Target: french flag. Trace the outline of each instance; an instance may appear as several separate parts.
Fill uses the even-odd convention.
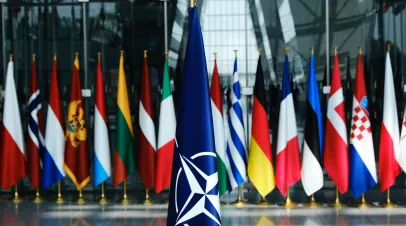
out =
[[[286,196],[289,187],[301,179],[300,169],[301,170],[297,130],[296,123],[294,106],[289,77],[288,57],[286,55],[284,65],[282,89],[282,100],[280,106],[280,115],[278,129],[277,151],[276,160],[276,185],[283,196]]]
[[[17,96],[14,78],[13,67],[13,62],[10,56],[10,61],[8,65],[5,89],[3,112],[3,124],[1,134],[0,166],[1,174],[1,184],[4,190],[8,190],[11,186],[15,184],[26,175],[25,166],[25,151],[23,134],[18,101]]]
[[[53,63],[51,80],[50,97],[47,115],[46,129],[45,136],[45,144],[46,150],[44,151],[43,162],[43,171],[41,183],[42,187],[45,189],[49,187],[61,179],[66,175],[64,169],[64,161],[65,141],[63,125],[63,117],[61,105],[60,96],[58,85],[57,74],[57,67],[56,54],[54,57]]]
[[[388,50],[386,57],[385,70],[384,91],[383,114],[383,120],[381,124],[381,135],[380,144],[379,161],[378,170],[380,181],[381,188],[381,192],[382,192],[391,187],[395,182],[396,177],[400,174],[401,170],[398,162],[399,156],[399,133],[397,109],[394,86],[393,78],[393,74],[391,64],[390,56]]]

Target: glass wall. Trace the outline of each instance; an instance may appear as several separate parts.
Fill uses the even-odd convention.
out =
[[[234,50],[238,50],[238,64],[240,81],[244,93],[242,102],[248,142],[251,120],[251,100],[250,91],[254,84],[259,48],[263,49],[262,63],[265,74],[273,153],[275,161],[281,83],[285,53],[284,49],[288,47],[289,67],[295,105],[300,146],[302,146],[305,117],[307,78],[310,50],[314,47],[317,78],[321,93],[323,86],[328,86],[331,77],[333,48],[337,47],[345,95],[345,102],[348,128],[350,127],[353,83],[355,72],[358,46],[363,46],[365,72],[375,144],[376,160],[378,155],[380,123],[382,116],[384,61],[387,42],[392,44],[391,53],[397,97],[399,120],[403,118],[403,85],[406,72],[405,59],[406,44],[404,24],[406,20],[405,4],[401,2],[370,0],[347,1],[329,0],[328,20],[325,0],[306,1],[302,0],[199,0],[198,5],[202,26],[209,78],[213,70],[214,52],[218,53],[217,62],[224,90],[231,85],[234,59]],[[119,50],[125,50],[125,67],[129,92],[131,113],[136,137],[138,137],[138,107],[143,55],[143,50],[148,50],[148,60],[155,124],[158,132],[159,99],[165,48],[164,18],[164,2],[127,0],[111,1],[92,1],[83,4],[73,0],[20,0],[1,3],[1,29],[2,49],[0,71],[4,72],[0,84],[4,86],[5,71],[9,53],[14,55],[15,77],[24,125],[27,125],[27,114],[28,86],[31,69],[32,52],[37,54],[38,72],[43,107],[46,111],[49,94],[52,59],[54,52],[58,57],[58,75],[64,112],[68,104],[71,74],[75,52],[79,53],[82,88],[92,90],[92,96],[84,99],[87,120],[89,159],[93,156],[93,133],[94,111],[94,90],[97,52],[101,52],[106,89],[111,150],[115,145],[115,119]],[[170,74],[175,94],[175,106],[177,101],[177,88],[181,80],[187,34],[187,0],[169,0],[168,5],[168,37]],[[130,176],[128,182],[131,195],[142,198],[144,188],[137,173]],[[317,199],[331,200],[334,196],[334,184],[325,173],[325,190],[316,194]],[[303,202],[307,199],[300,182],[292,188],[294,201]],[[259,199],[252,184],[248,183],[244,187],[244,195],[250,199]],[[67,177],[64,181],[64,188],[67,192],[76,190]],[[404,186],[404,176],[400,176],[394,190],[395,194]],[[281,201],[282,197],[276,189],[268,198],[274,201]],[[380,199],[378,188],[366,194],[376,200]],[[325,114],[327,106],[327,95],[321,94],[322,108]],[[24,191],[32,192],[28,180],[23,180]],[[106,186],[118,195],[121,187],[113,189],[109,180]],[[235,193],[223,197],[227,201],[235,199]],[[90,183],[84,191],[93,191]],[[345,198],[351,200],[351,194],[346,194]],[[330,27],[326,33],[326,21]],[[224,109],[228,108],[224,100]],[[138,153],[137,138],[135,144]]]

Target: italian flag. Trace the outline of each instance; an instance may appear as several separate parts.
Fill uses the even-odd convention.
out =
[[[172,168],[172,162],[174,153],[174,149],[176,128],[176,119],[174,106],[169,77],[167,54],[164,66],[163,82],[162,91],[162,97],[160,105],[160,110],[158,139],[158,144],[156,172],[156,185],[155,189],[157,193],[161,192],[164,188],[170,185],[171,176]]]
[[[134,151],[133,141],[134,139],[132,123],[130,111],[126,80],[125,76],[124,67],[124,63],[123,50],[120,57],[119,72],[118,84],[117,103],[116,130],[116,137],[117,135],[116,146],[113,158],[114,169],[113,182],[113,187],[125,181],[129,173],[135,172]]]

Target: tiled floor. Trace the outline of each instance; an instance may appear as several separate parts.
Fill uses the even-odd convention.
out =
[[[20,225],[39,225],[54,226],[75,225],[79,226],[98,225],[98,226],[107,225],[115,226],[128,225],[150,226],[151,225],[162,226],[166,225],[166,221],[167,205],[154,205],[146,206],[137,204],[125,206],[114,204],[100,205],[93,203],[82,205],[71,203],[60,205],[50,202],[39,204],[27,201],[17,204],[7,201],[1,201],[1,225],[9,226]],[[351,225],[406,225],[406,208],[390,209],[373,208],[367,209],[348,208],[340,209],[334,209],[326,207],[311,209],[302,207],[298,207],[289,209],[274,206],[266,207],[257,207],[253,205],[249,205],[242,208],[227,206],[222,206],[222,221],[223,225],[259,225],[263,226],[268,225],[338,225],[342,226]]]

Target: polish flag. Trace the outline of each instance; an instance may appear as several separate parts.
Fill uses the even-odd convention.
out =
[[[334,55],[334,68],[332,78],[331,88],[329,96],[327,112],[327,119],[325,137],[325,142],[323,159],[324,165],[328,173],[336,185],[337,188],[342,194],[348,191],[349,165],[347,137],[347,132],[345,118],[345,112],[344,99],[339,66],[338,56]]]
[[[25,166],[25,151],[23,134],[18,101],[17,96],[14,78],[13,67],[13,62],[11,58],[8,65],[5,89],[3,112],[3,124],[1,134],[0,164],[1,178],[0,182],[4,190],[8,190],[11,186],[15,184],[26,175]]]
[[[381,135],[379,157],[379,161],[378,170],[382,192],[391,187],[395,182],[396,177],[400,174],[401,171],[398,163],[399,155],[399,133],[397,109],[396,102],[393,78],[393,74],[391,64],[390,56],[388,51],[386,56],[385,71],[384,92],[383,115],[383,120],[381,126]]]
[[[282,89],[282,100],[280,106],[280,115],[278,129],[277,151],[276,158],[276,185],[283,196],[286,196],[289,187],[301,179],[300,169],[301,170],[297,130],[293,98],[290,85],[289,76],[288,58],[286,55],[285,59]]]

